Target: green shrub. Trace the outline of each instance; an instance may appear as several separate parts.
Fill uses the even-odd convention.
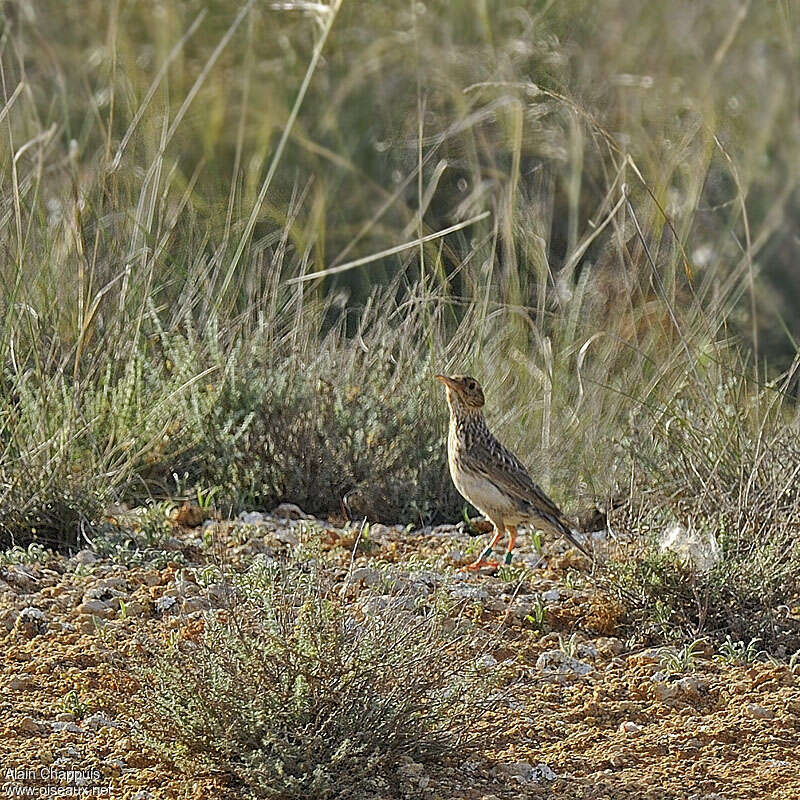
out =
[[[282,564],[260,560],[236,582],[240,600],[223,614],[206,616],[204,631],[196,638],[177,641],[170,646],[149,641],[136,671],[141,685],[134,715],[143,741],[193,775],[199,770],[221,770],[233,776],[249,796],[279,798],[337,798],[383,796],[397,786],[396,766],[403,755],[427,764],[466,753],[475,736],[473,724],[482,712],[485,681],[477,674],[472,640],[425,603],[410,611],[408,595],[372,595],[375,605],[365,612],[349,606],[325,569],[313,559]]]
[[[739,377],[710,381],[703,375],[699,383],[691,376],[670,404],[655,410],[648,422],[640,417],[630,444],[631,469],[635,483],[636,509],[621,525],[639,536],[639,545],[624,551],[609,566],[608,578],[628,607],[640,633],[666,637],[694,636],[708,632],[722,641],[727,637],[744,642],[759,638],[774,648],[782,644],[793,650],[800,646],[800,617],[790,611],[800,604],[800,442],[794,422],[784,409],[780,384],[750,394],[743,373]],[[715,540],[717,554],[704,565],[664,549],[666,530],[674,524],[701,534],[701,541]]]
[[[87,543],[86,537],[98,515],[101,507],[101,495],[92,488],[81,487],[72,491],[57,479],[53,483],[24,485],[16,484],[19,475],[13,475],[15,482],[3,493],[0,505],[0,551],[17,547],[28,547],[33,543],[57,550],[79,549]],[[0,469],[0,481],[4,471]]]

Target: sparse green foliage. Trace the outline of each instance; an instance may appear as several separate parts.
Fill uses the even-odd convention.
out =
[[[77,689],[72,689],[65,694],[59,703],[59,707],[65,712],[73,714],[80,719],[84,717],[89,711],[91,707],[90,703],[82,699],[81,693]]]
[[[704,375],[701,384],[689,376],[670,403],[649,411],[650,423],[642,422],[630,446],[638,506],[619,524],[638,533],[645,544],[617,558],[609,570],[612,588],[629,608],[633,618],[659,636],[694,636],[708,631],[740,642],[759,638],[770,647],[782,642],[791,648],[800,644],[800,618],[787,612],[800,596],[800,483],[796,479],[800,463],[800,439],[794,422],[786,415],[779,385],[754,394],[749,389],[742,364],[739,376]],[[668,546],[666,533],[678,520],[679,541]],[[720,368],[718,364],[705,367],[713,373]]]
[[[705,647],[703,641],[691,641],[678,648],[667,647],[662,649],[660,656],[660,664],[661,668],[667,675],[676,674],[684,674],[696,671],[698,657],[704,653]]]
[[[578,656],[578,649],[579,641],[578,643],[577,633],[573,633],[567,639],[561,634],[558,635],[559,649],[568,656],[574,658]]]
[[[398,757],[406,755],[424,763],[464,751],[473,735],[470,726],[482,711],[485,686],[475,667],[469,637],[451,631],[430,602],[409,611],[401,593],[372,595],[372,605],[362,597],[362,613],[344,601],[319,562],[291,562],[281,565],[260,559],[235,583],[241,600],[222,616],[206,616],[205,631],[197,638],[164,644],[145,642],[146,656],[139,665],[140,687],[136,716],[143,741],[186,769],[222,768],[236,776],[249,796],[283,798],[339,798],[363,796],[391,785]]]
[[[0,551],[0,564],[22,564],[45,563],[49,558],[51,553],[37,542],[32,542],[25,548],[15,546],[5,551]]]
[[[728,635],[724,642],[720,645],[718,653],[714,659],[724,663],[737,664],[751,664],[765,659],[768,656],[761,646],[762,642],[759,638],[755,638],[746,643],[742,641],[735,641]]]
[[[174,503],[166,502],[152,503],[139,509],[138,513],[116,517],[113,522],[106,522],[96,526],[93,530],[91,540],[92,548],[99,554],[111,557],[115,560],[128,565],[147,563],[162,567],[171,562],[184,563],[186,559],[181,552],[167,547],[172,531],[172,526],[168,518],[170,512],[174,507]]]
[[[530,608],[530,613],[525,616],[525,621],[536,630],[543,630],[545,623],[547,612],[545,604],[539,596],[533,598]]]

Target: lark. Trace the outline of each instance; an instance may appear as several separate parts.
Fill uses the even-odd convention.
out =
[[[462,375],[435,375],[445,385],[450,413],[448,441],[448,458],[451,476],[459,493],[490,520],[494,529],[494,534],[489,544],[468,568],[472,570],[500,566],[490,556],[507,529],[510,539],[503,563],[510,564],[517,537],[517,525],[527,522],[539,529],[562,536],[586,555],[591,555],[576,538],[561,510],[532,479],[521,461],[497,440],[489,430],[483,411],[485,400],[482,388],[474,377]]]

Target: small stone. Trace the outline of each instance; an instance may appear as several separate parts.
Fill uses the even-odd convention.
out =
[[[312,517],[301,510],[297,505],[290,503],[282,503],[272,511],[272,516],[291,520],[312,519]]]
[[[205,511],[195,504],[185,501],[181,507],[174,513],[174,521],[179,524],[186,527],[195,527],[201,524],[205,517]]]
[[[79,565],[87,565],[96,562],[98,559],[97,555],[91,550],[87,548],[76,553],[72,560]]]
[[[265,522],[265,515],[260,512],[244,512],[239,516],[239,520],[243,523],[249,525],[258,525]]]
[[[230,586],[221,582],[210,583],[206,588],[207,595],[211,604],[217,607],[227,604],[229,601],[232,590]]]
[[[200,594],[200,587],[195,583],[185,580],[177,581],[175,588],[178,596],[183,597],[192,597]]]
[[[89,599],[83,601],[77,608],[78,614],[84,614],[106,618],[113,615],[113,610],[107,601],[96,599]]]
[[[182,613],[186,613],[187,614],[195,612],[208,610],[210,606],[207,598],[196,596],[184,598],[181,608]]]
[[[556,588],[554,588],[541,593],[541,599],[546,602],[555,602],[559,601],[561,597],[561,592]]]
[[[706,688],[704,683],[695,675],[689,675],[679,679],[675,683],[675,685],[679,691],[685,694],[697,694],[702,690]]]
[[[558,777],[551,767],[545,763],[538,763],[534,769],[534,773],[538,782],[549,781],[554,781]]]
[[[485,601],[489,596],[487,589],[481,586],[462,585],[453,587],[450,591],[451,598],[456,599],[472,600],[477,601]]]
[[[476,667],[480,670],[489,670],[495,668],[499,663],[496,657],[489,653],[485,653],[476,660]]]
[[[162,584],[162,575],[156,570],[149,570],[140,576],[142,581],[146,586],[156,586]]]
[[[615,655],[618,655],[624,651],[625,645],[620,639],[612,637],[601,637],[595,640],[595,645],[599,653]]]
[[[8,683],[8,687],[10,690],[19,691],[27,689],[32,686],[30,678],[26,676],[12,676]]]
[[[169,595],[165,595],[155,600],[154,606],[157,613],[164,613],[173,609],[177,603],[177,597]]]
[[[651,647],[628,657],[629,662],[635,664],[660,664],[664,656],[673,654],[677,656],[677,648],[665,647],[661,648],[657,647]]]
[[[632,721],[623,721],[618,728],[620,732],[629,736],[637,736],[642,730],[643,727]]]
[[[373,587],[381,585],[383,581],[382,574],[377,570],[370,567],[360,567],[352,571],[350,575],[350,581],[354,584],[362,584],[366,586]]]
[[[584,676],[593,671],[593,666],[568,655],[561,650],[553,650],[542,653],[537,659],[536,668],[545,675],[564,679]]]
[[[149,615],[149,604],[145,605],[145,604],[136,600],[133,600],[125,604],[125,616],[133,618],[145,616]]]
[[[41,729],[41,725],[34,719],[30,716],[25,716],[18,722],[18,729],[23,732],[32,734],[39,733]]]
[[[53,731],[60,732],[80,733],[83,731],[74,722],[68,721],[54,721],[49,724]]]
[[[667,682],[662,680],[656,680],[654,675],[651,679],[654,685],[654,691],[659,700],[663,701],[677,697],[679,690],[676,684]]]
[[[588,643],[583,643],[578,645],[577,654],[582,659],[588,658],[595,659],[598,655],[598,650],[596,646],[590,642]]]
[[[84,721],[84,726],[89,729],[98,730],[105,727],[110,728],[122,728],[122,725],[116,721],[110,718],[102,712],[96,712],[96,713],[88,717]]]
[[[176,537],[171,536],[164,542],[162,546],[164,551],[177,552],[183,550],[183,544],[182,540]]]
[[[34,593],[39,587],[39,581],[32,569],[26,566],[18,564],[12,564],[5,568],[3,577],[6,583],[10,584],[15,592],[25,594]]]
[[[500,774],[509,777],[519,783],[525,785],[537,785],[547,781],[555,780],[557,776],[547,764],[541,763],[536,765],[535,767],[528,762],[513,762],[497,766],[495,771]]]
[[[773,719],[775,715],[773,711],[762,706],[756,703],[749,703],[746,707],[746,711],[749,716],[754,719],[760,719],[769,720]]]
[[[15,609],[9,608],[5,608],[0,610],[0,627],[2,627],[9,631],[13,630],[16,620],[20,613]]]
[[[296,534],[290,530],[284,529],[276,531],[274,534],[275,538],[282,544],[293,546],[297,545],[299,540]]]
[[[15,624],[15,630],[28,638],[32,638],[45,633],[48,625],[47,617],[43,611],[34,607],[26,607],[18,614]]]

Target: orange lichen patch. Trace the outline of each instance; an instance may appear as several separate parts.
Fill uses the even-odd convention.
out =
[[[205,630],[205,623],[203,617],[189,621],[181,630],[179,636],[181,640],[191,641],[196,642],[200,640]]]

